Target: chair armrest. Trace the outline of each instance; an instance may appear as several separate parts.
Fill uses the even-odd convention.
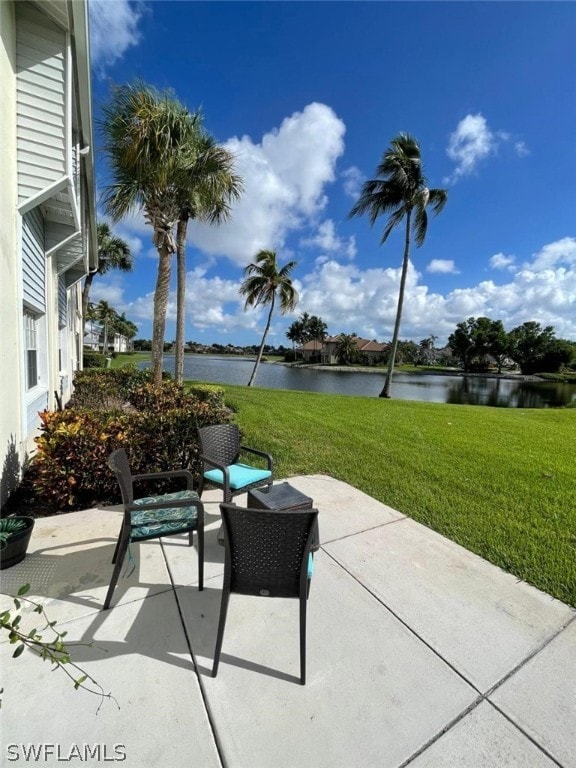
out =
[[[262,451],[246,446],[240,445],[240,451],[244,451],[259,456],[267,460],[268,469],[271,471],[273,470],[273,458],[269,453]]]
[[[227,466],[223,465],[204,455],[200,455],[201,460],[206,464],[213,468],[218,469],[223,473],[223,485],[228,488],[229,484],[229,471]]]
[[[187,490],[193,490],[193,474],[188,470],[175,470],[173,471],[169,471],[154,473],[150,473],[132,476],[132,480],[133,482],[164,479],[182,477],[186,479]]]

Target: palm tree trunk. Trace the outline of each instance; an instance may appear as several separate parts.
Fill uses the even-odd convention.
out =
[[[159,249],[159,257],[158,272],[154,298],[153,338],[151,355],[153,383],[158,386],[162,383],[163,359],[166,315],[169,293],[171,269],[171,253],[164,243]]]
[[[82,291],[82,339],[84,339],[84,335],[85,327],[86,317],[88,310],[89,299],[89,295],[94,276],[95,276],[96,272],[89,272],[85,279],[84,285]]]
[[[177,225],[177,307],[176,330],[175,369],[175,379],[178,384],[182,384],[183,380],[185,331],[185,311],[186,289],[186,238],[188,218],[188,214],[182,214]]]
[[[379,396],[385,398],[390,398],[392,377],[394,369],[402,312],[408,264],[409,260],[411,209],[408,209],[406,217],[406,226],[405,245],[402,269],[399,292],[398,303],[393,336],[389,358],[387,372],[384,387]]]
[[[272,294],[271,304],[267,322],[262,339],[260,347],[252,374],[248,383],[248,387],[252,386],[256,376],[257,370],[261,360],[266,337],[271,323],[271,319],[274,307],[275,301],[275,294]]]

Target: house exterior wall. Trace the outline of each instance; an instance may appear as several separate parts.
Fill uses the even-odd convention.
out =
[[[0,506],[14,489],[26,458],[33,453],[40,420],[37,412],[56,407],[56,394],[65,402],[71,397],[73,372],[81,366],[81,319],[80,281],[97,259],[92,153],[79,155],[79,149],[92,144],[87,16],[85,0],[1,0],[0,5],[0,102],[3,108],[0,129],[0,371]]]
[[[22,361],[20,356],[21,330],[20,266],[14,257],[18,246],[20,221],[17,212],[18,196],[16,154],[16,79],[15,8],[13,3],[0,2],[0,103],[3,107],[0,122],[0,215],[0,370],[0,451],[0,503],[14,487],[20,466],[19,457],[21,435],[22,401]]]

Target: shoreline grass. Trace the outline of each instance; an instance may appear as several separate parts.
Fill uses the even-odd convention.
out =
[[[274,454],[278,478],[301,474],[326,474],[345,481],[559,599],[576,607],[576,494],[573,458],[576,446],[576,414],[574,409],[503,409],[276,390],[225,385],[226,403],[236,411],[236,420],[246,434],[246,441]]]

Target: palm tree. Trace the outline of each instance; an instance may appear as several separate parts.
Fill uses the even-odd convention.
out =
[[[327,334],[327,324],[319,317],[315,316],[311,316],[308,325],[310,338],[314,341],[314,357],[317,357],[317,343],[319,340],[322,344]]]
[[[134,85],[119,86],[114,89],[110,101],[102,109],[103,117],[100,124],[113,181],[104,191],[103,201],[106,211],[115,222],[140,206],[143,210],[145,220],[153,229],[153,243],[158,251],[159,259],[154,301],[152,356],[153,381],[160,385],[162,376],[166,314],[170,286],[171,258],[177,249],[173,230],[180,217],[183,198],[193,199],[197,188],[196,178],[192,170],[197,159],[198,116],[189,112],[169,91],[159,92],[151,86],[138,82]],[[189,195],[184,195],[184,190],[189,190]]]
[[[100,322],[102,322],[104,331],[103,344],[103,352],[107,357],[108,351],[108,333],[110,326],[117,320],[117,312],[111,307],[107,301],[101,300],[96,307],[97,316]]]
[[[195,144],[195,157],[191,159],[186,186],[179,191],[180,210],[177,226],[177,308],[175,354],[175,378],[178,383],[182,383],[184,358],[186,271],[186,238],[188,222],[191,218],[218,224],[228,219],[230,214],[230,203],[239,197],[242,187],[242,182],[239,176],[233,173],[234,157],[228,150],[217,144],[213,138],[202,130],[198,120]]]
[[[360,197],[350,212],[349,217],[360,215],[367,213],[372,227],[381,214],[390,214],[381,239],[381,245],[385,242],[393,229],[405,219],[405,242],[397,309],[385,383],[380,396],[389,398],[398,342],[410,248],[410,235],[413,230],[415,242],[418,247],[424,243],[428,225],[427,209],[429,205],[435,214],[440,213],[447,200],[447,189],[428,189],[422,165],[420,147],[416,139],[407,134],[401,133],[391,142],[376,170],[377,178],[365,182]]]
[[[114,268],[127,272],[132,270],[133,264],[133,259],[129,245],[122,239],[113,235],[109,226],[106,222],[98,222],[97,227],[98,267],[86,276],[82,292],[82,316],[84,325],[87,318],[90,291],[93,280],[97,274],[104,275],[109,269]]]
[[[85,322],[86,320],[90,321],[90,343],[94,342],[94,328],[93,330],[94,321],[98,319],[97,306],[93,303],[89,301],[86,311],[83,315],[83,321]]]
[[[355,361],[358,349],[355,339],[356,339],[356,334],[341,334],[335,348],[335,353],[337,357],[339,364],[343,365],[347,365]]]
[[[240,294],[246,297],[245,310],[249,306],[270,305],[267,321],[255,364],[247,386],[252,386],[260,363],[267,333],[269,329],[277,295],[279,295],[281,314],[294,310],[298,300],[298,295],[292,283],[290,274],[296,265],[296,261],[290,261],[280,268],[277,262],[276,252],[272,250],[262,250],[255,255],[255,262],[249,264],[244,270],[246,277],[240,288]]]
[[[297,360],[296,344],[300,345],[302,336],[302,325],[300,321],[296,319],[290,326],[286,334],[287,338],[292,342],[292,347],[293,359]]]
[[[124,311],[120,315],[116,315],[113,327],[116,332],[125,338],[128,342],[126,346],[127,350],[131,348],[131,341],[136,334],[138,330],[137,326],[131,321],[127,319]]]

